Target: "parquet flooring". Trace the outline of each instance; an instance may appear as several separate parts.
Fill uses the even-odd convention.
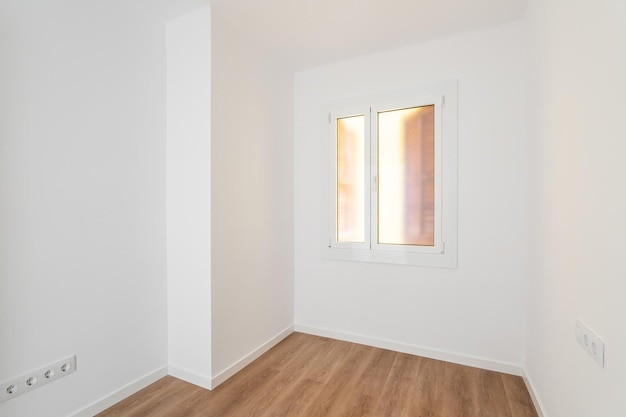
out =
[[[294,333],[212,392],[172,377],[167,376],[101,413],[97,417],[379,417],[538,417],[522,379],[519,377],[331,339],[298,333]]]

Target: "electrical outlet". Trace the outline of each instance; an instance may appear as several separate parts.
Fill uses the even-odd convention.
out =
[[[604,367],[605,342],[584,323],[580,320],[576,320],[576,339],[579,344],[594,360],[600,367]]]
[[[61,378],[76,371],[76,355],[64,359],[11,379],[0,383],[0,403],[6,401],[19,395],[33,390],[48,383]]]

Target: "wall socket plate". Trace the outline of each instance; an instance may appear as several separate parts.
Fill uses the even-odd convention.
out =
[[[39,369],[23,374],[0,383],[0,403],[16,397],[22,394],[33,390],[50,382],[54,381],[74,372],[76,369],[76,355],[64,359],[39,368]]]
[[[604,368],[605,345],[604,341],[585,324],[580,320],[576,320],[576,327],[575,329],[576,339],[579,344],[594,360],[600,367]]]

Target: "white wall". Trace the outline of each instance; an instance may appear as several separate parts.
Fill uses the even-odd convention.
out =
[[[212,350],[214,382],[219,383],[267,346],[289,333],[293,326],[293,190],[292,168],[293,132],[293,76],[277,62],[269,60],[256,46],[241,39],[231,25],[222,21],[213,9],[212,38],[212,265]]]
[[[296,329],[390,347],[430,356],[519,373],[522,365],[526,278],[526,108],[526,62],[523,23],[515,23],[333,64],[297,73],[295,84],[295,231]],[[326,139],[321,110],[324,102],[380,91],[407,88],[449,79],[459,79],[459,246],[458,269],[447,269],[324,260],[320,256],[320,231],[328,227],[320,223],[321,167],[320,142]]]
[[[626,315],[626,268],[624,258],[626,251],[626,196],[624,192],[626,168],[622,158],[626,153],[624,114],[626,89],[626,3],[611,0],[583,1],[540,0],[531,2],[529,18],[533,64],[532,128],[531,189],[532,228],[529,239],[532,257],[526,349],[526,371],[547,417],[586,417],[593,416],[616,417],[626,415],[626,333],[624,323]],[[582,319],[606,341],[606,364],[603,370],[575,343],[574,323],[577,318]]]
[[[167,245],[169,374],[207,388],[211,386],[211,161],[210,125],[211,111],[211,11],[208,6],[191,12],[169,22],[166,27],[167,45],[167,160],[166,168],[167,182]]]
[[[167,361],[167,332],[165,244],[165,128],[166,90],[164,21],[151,2],[135,0],[89,1],[80,0],[38,1],[5,0],[0,3],[0,302],[0,381],[76,353],[79,369],[73,374],[0,405],[0,416],[66,416],[148,374],[163,372]]]
[[[144,382],[163,374],[168,360],[168,324],[170,360],[177,368],[218,382],[266,346],[288,333],[293,322],[293,276],[295,268],[296,320],[298,328],[515,372],[522,363],[547,417],[623,416],[625,412],[626,333],[619,318],[626,316],[623,262],[626,202],[623,193],[625,133],[621,100],[626,94],[626,6],[615,1],[579,2],[531,0],[528,24],[516,23],[333,64],[296,74],[295,91],[289,71],[266,57],[218,19],[212,26],[212,68],[208,71],[206,9],[169,24],[170,55],[167,62],[164,6],[148,0],[4,2],[0,9],[0,381],[74,353],[79,357],[77,373],[0,405],[0,416],[66,416],[146,376]],[[454,78],[459,80],[459,268],[455,270],[332,261],[320,259],[320,140],[319,111],[325,101]],[[606,367],[600,370],[574,342],[574,320],[579,316],[607,341]],[[166,280],[166,201],[169,213],[169,284]],[[166,108],[169,113],[168,188],[166,200]],[[531,101],[526,98],[528,68],[532,74]],[[182,217],[193,209],[197,230]],[[525,43],[529,33],[532,61],[528,66]],[[206,134],[211,119],[212,150],[207,149]],[[178,158],[195,158],[186,171]],[[205,96],[213,82],[212,110]],[[179,111],[192,101],[192,115]],[[527,275],[531,277],[528,302],[525,295]],[[531,157],[527,160],[526,138],[530,137]],[[193,79],[202,82],[192,94]],[[171,103],[166,105],[166,80]]]

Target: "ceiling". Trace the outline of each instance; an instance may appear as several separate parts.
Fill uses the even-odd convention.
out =
[[[211,0],[212,13],[266,52],[286,60],[295,69],[301,69],[329,62],[410,44],[455,33],[462,32],[515,20],[522,18],[526,8],[527,0]]]

